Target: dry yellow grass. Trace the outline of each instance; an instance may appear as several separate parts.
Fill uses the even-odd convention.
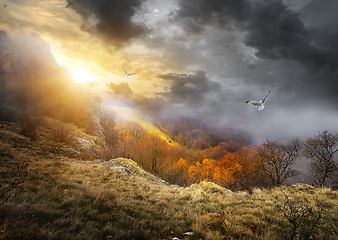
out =
[[[9,126],[3,123],[0,129],[0,154],[1,158],[0,171],[1,192],[8,187],[7,181],[15,178],[16,170],[15,166],[23,162],[27,162],[29,171],[27,180],[21,186],[24,191],[16,192],[4,203],[0,205],[0,239],[170,239],[174,237],[189,239],[288,239],[290,226],[283,215],[276,207],[275,203],[281,200],[285,194],[309,207],[316,199],[324,203],[325,209],[320,226],[315,233],[315,239],[333,239],[337,238],[338,208],[337,192],[324,188],[310,188],[302,185],[293,187],[283,187],[270,190],[255,188],[251,194],[244,192],[232,192],[213,183],[203,182],[185,188],[151,180],[141,174],[138,166],[134,166],[135,172],[130,175],[111,168],[106,162],[96,161],[82,161],[42,151],[36,143],[20,135],[19,126]],[[184,232],[193,232],[192,236],[184,236]],[[129,160],[123,160],[126,165]]]

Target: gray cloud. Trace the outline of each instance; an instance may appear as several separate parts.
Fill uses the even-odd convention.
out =
[[[306,28],[298,13],[291,10],[280,1],[260,2],[253,7],[252,13],[246,24],[246,29],[248,32],[245,43],[258,51],[256,55],[263,59],[273,59],[278,60],[275,70],[279,77],[278,85],[279,83],[280,90],[293,95],[289,100],[297,105],[307,103],[315,103],[322,102],[326,108],[328,104],[338,109],[338,84],[336,80],[338,75],[338,61],[337,34],[332,33],[335,29],[329,32],[319,34],[310,27]],[[292,64],[289,64],[285,61],[296,61]],[[330,8],[329,4],[326,8]]]
[[[124,97],[127,98],[132,96],[133,94],[132,89],[130,88],[128,83],[124,83],[124,82],[119,84],[109,83],[108,88],[109,86],[109,89],[113,90],[113,91],[116,95],[120,97]]]
[[[261,57],[274,58],[279,58],[283,57],[288,58],[294,58],[300,54],[304,54],[309,46],[308,41],[309,37],[308,32],[299,18],[297,13],[290,11],[281,1],[271,1],[254,4],[250,16],[246,22],[245,27],[248,32],[245,43],[250,46],[255,47],[258,51],[257,55]]]
[[[321,48],[313,45],[313,37],[310,31],[305,28],[304,24],[299,17],[299,14],[291,10],[280,1],[269,1],[267,2],[260,2],[253,5],[251,14],[245,25],[245,29],[248,33],[245,42],[248,45],[257,49],[257,56],[264,58],[270,58],[274,59],[279,58],[291,59],[320,67],[328,67],[334,69],[338,66],[338,63],[335,55],[327,47]]]
[[[81,28],[90,31],[90,24],[88,21],[91,16],[95,16],[98,20],[95,26],[95,30],[99,32],[103,36],[108,39],[114,41],[118,45],[122,45],[131,39],[141,35],[147,31],[146,27],[139,24],[134,23],[132,19],[136,12],[139,7],[140,9],[143,0],[67,0],[68,4],[67,6],[73,9],[83,17],[85,21]]]
[[[223,27],[228,26],[235,21],[242,21],[246,19],[246,15],[249,13],[250,5],[246,0],[200,0],[190,1],[180,0],[179,3],[180,8],[174,13],[174,20],[181,20],[184,25],[186,29],[196,33],[201,32],[204,28],[206,24],[211,24],[215,26]]]
[[[233,1],[209,1],[205,0],[191,1],[178,1],[180,7],[170,13],[171,19],[169,23],[163,22],[153,28],[169,29],[167,32],[155,33],[153,38],[146,38],[145,44],[150,48],[160,48],[171,67],[178,70],[172,72],[189,72],[194,69],[202,69],[217,87],[213,88],[193,88],[186,75],[168,74],[162,79],[169,84],[168,91],[160,94],[166,101],[148,101],[151,106],[164,104],[157,109],[164,109],[170,115],[182,113],[197,117],[214,126],[225,126],[245,130],[252,134],[255,144],[268,139],[284,139],[292,136],[309,137],[324,129],[338,132],[338,127],[334,123],[338,118],[336,111],[338,107],[337,58],[337,30],[333,28],[324,30],[319,27],[314,28],[311,21],[302,19],[302,15],[278,0],[268,1],[253,0]],[[265,110],[260,112],[244,103],[246,99],[258,100],[265,96],[268,90],[272,91]],[[298,9],[310,7],[306,4],[298,4]],[[324,9],[335,8],[332,4],[328,4]],[[325,23],[332,22],[335,18],[330,20],[326,18]]]
[[[304,62],[316,64],[320,66],[337,67],[336,56],[332,54],[331,49],[327,46],[320,48],[312,45],[313,36],[311,36],[311,32],[307,29],[297,13],[289,8],[280,0],[265,1],[233,0],[221,1],[223,0],[208,0],[188,1],[180,0],[180,7],[177,11],[173,13],[175,20],[182,20],[185,29],[195,29],[194,33],[199,33],[207,26],[220,27],[224,27],[230,22],[236,22],[240,25],[236,25],[238,29],[247,32],[245,44],[258,50],[256,54],[258,57],[275,59],[281,58],[298,60]]]
[[[261,85],[266,83],[266,87],[275,86],[286,95],[292,95],[291,100],[297,103],[314,102],[326,99],[331,106],[338,107],[338,82],[336,81],[338,73],[338,35],[334,29],[325,33],[312,30],[311,25],[305,26],[299,14],[284,4],[281,0],[265,1],[244,0],[238,1],[209,1],[205,0],[193,1],[183,1],[179,2],[180,8],[174,12],[175,19],[187,29],[193,29],[196,24],[200,27],[194,34],[204,34],[207,26],[215,28],[223,27],[226,31],[228,22],[238,22],[234,29],[245,34],[242,41],[246,46],[254,48],[257,61],[246,65],[243,61],[239,66],[234,66],[239,72],[231,71],[237,78],[241,78],[250,85]],[[306,6],[307,15],[317,6],[314,1]],[[327,0],[323,12],[327,9],[333,8],[337,5],[331,1]],[[227,54],[227,50],[218,49],[218,54]],[[233,47],[234,43],[230,41],[229,45]],[[217,48],[217,46],[208,46],[208,48]],[[235,61],[229,59],[228,64]],[[325,23],[330,22],[326,17]]]
[[[220,89],[220,84],[210,81],[207,77],[206,73],[203,71],[197,71],[192,75],[171,73],[159,76],[163,79],[170,82],[169,90],[160,94],[165,97],[169,103],[174,104],[181,104],[189,106],[198,106],[206,100],[205,96],[211,92],[216,92]]]
[[[334,0],[323,0],[319,1],[311,0],[307,0],[305,5],[299,9],[300,18],[304,21],[305,25],[313,29],[314,28],[327,31],[329,32],[336,28],[336,23],[338,20],[337,10],[338,6],[338,1]],[[292,0],[299,4],[302,1]]]

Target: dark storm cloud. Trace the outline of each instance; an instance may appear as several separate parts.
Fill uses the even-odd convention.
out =
[[[67,6],[73,9],[83,17],[85,22],[81,27],[86,30],[90,30],[88,19],[92,16],[94,16],[98,19],[98,23],[94,26],[96,30],[105,37],[113,41],[117,44],[121,44],[146,32],[145,26],[142,26],[133,22],[132,19],[135,14],[137,10],[142,4],[143,0],[67,0],[68,4]]]
[[[290,102],[298,103],[311,102],[325,102],[337,107],[338,96],[336,93],[338,90],[338,84],[336,80],[338,76],[337,68],[338,66],[338,59],[337,34],[331,33],[323,33],[317,34],[314,29],[306,28],[298,13],[291,10],[280,1],[268,1],[264,2],[259,2],[253,5],[250,17],[246,22],[245,27],[247,34],[245,41],[246,45],[253,47],[257,50],[256,56],[262,59],[273,59],[278,61],[278,67],[274,71],[279,73],[279,90],[288,93],[295,92]],[[297,67],[291,66],[287,67],[283,60],[292,60],[298,62]]]
[[[196,0],[192,1],[180,0],[179,3],[180,8],[174,13],[174,20],[182,20],[185,28],[191,31],[196,33],[202,31],[206,24],[211,24],[223,27],[234,20],[237,21],[241,21],[246,19],[246,15],[250,12],[249,11],[250,6],[246,0]]]
[[[252,5],[252,11],[249,18],[246,22],[245,29],[248,33],[245,42],[249,46],[256,48],[258,51],[256,55],[259,57],[275,59],[282,58],[295,60],[320,67],[329,67],[334,69],[338,66],[336,57],[328,47],[322,48],[313,45],[313,39],[312,34],[309,30],[305,28],[304,24],[299,17],[299,14],[289,9],[280,1],[268,1],[264,2],[260,2]]]
[[[259,3],[254,6],[250,18],[248,19],[245,27],[248,32],[246,42],[247,45],[254,47],[258,50],[257,56],[271,58],[279,58],[283,57],[288,58],[296,58],[296,55],[303,54],[304,48],[308,48],[309,37],[307,29],[306,29],[296,13],[289,10],[287,8],[282,2],[274,1],[269,2]]]
[[[337,25],[338,17],[337,13],[338,5],[338,1],[334,0],[325,0],[317,1],[309,0],[311,1],[307,4],[299,11],[301,19],[304,21],[305,25],[320,29],[320,30],[324,30],[331,31],[332,29],[336,29]],[[293,0],[297,2],[299,1],[297,0]]]
[[[246,46],[254,48],[259,61],[251,65],[252,71],[243,68],[236,76],[241,77],[245,72],[244,80],[251,84],[272,84],[271,78],[276,78],[272,75],[267,76],[263,79],[257,78],[271,65],[270,73],[278,73],[278,89],[284,91],[285,95],[292,95],[293,102],[308,102],[326,99],[332,105],[338,107],[338,84],[336,80],[338,76],[338,39],[337,30],[332,28],[330,32],[316,34],[317,32],[304,24],[298,13],[289,8],[280,0],[263,1],[255,0],[227,1],[210,1],[206,0],[190,1],[180,0],[179,9],[173,13],[174,19],[187,30],[196,29],[195,34],[202,34],[206,26],[219,27],[226,27],[229,22],[236,22],[235,28],[244,34],[243,42]],[[285,67],[288,61],[294,61],[298,69]],[[301,80],[292,76],[291,69],[297,76],[302,75]],[[327,4],[324,10],[332,5]],[[208,46],[211,48],[216,46]]]
[[[160,94],[165,97],[167,101],[173,104],[181,104],[191,106],[198,106],[204,101],[207,94],[214,92],[218,92],[220,89],[220,84],[219,84],[208,79],[207,74],[203,71],[197,71],[192,75],[171,73],[159,76],[165,80],[170,81],[170,86],[168,91]]]
[[[338,90],[338,83],[336,80],[338,76],[338,57],[337,34],[333,33],[336,29],[332,29],[331,33],[323,33],[317,34],[315,29],[306,28],[299,14],[289,9],[280,1],[265,1],[253,5],[251,16],[247,21],[245,27],[247,34],[245,42],[248,46],[254,47],[257,51],[256,55],[262,59],[274,59],[279,61],[278,67],[274,70],[279,73],[280,78],[278,83],[281,91],[287,93],[296,92],[290,100],[295,103],[314,102],[319,102],[332,105],[337,108],[338,95],[336,94]],[[290,66],[286,68],[282,60],[292,60],[297,62],[297,68]],[[295,78],[300,72],[302,77]]]
[[[237,28],[247,32],[245,44],[258,50],[257,57],[276,59],[281,58],[297,60],[303,62],[316,64],[319,66],[326,66],[334,68],[338,66],[337,61],[337,56],[330,51],[330,46],[317,47],[312,44],[313,39],[309,30],[308,31],[299,17],[299,14],[290,9],[280,0],[263,1],[235,0],[207,0],[187,1],[181,0],[179,9],[174,14],[176,20],[183,20],[183,25],[187,28],[193,30],[197,33],[209,25],[216,27],[220,26],[224,26],[229,22],[234,21],[240,23]]]

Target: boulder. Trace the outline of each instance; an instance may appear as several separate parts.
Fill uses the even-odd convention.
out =
[[[115,167],[111,167],[111,169],[115,169],[119,171],[124,172],[126,174],[131,175],[132,173],[128,168],[121,166],[113,166]]]

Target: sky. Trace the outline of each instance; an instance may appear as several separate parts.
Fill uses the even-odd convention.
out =
[[[266,140],[285,140],[295,137],[305,138],[313,136],[324,130],[338,133],[338,30],[336,26],[338,22],[338,1],[332,0],[146,0],[38,0],[34,1],[14,0],[0,0],[0,30],[6,31],[9,35],[24,38],[29,33],[37,34],[47,42],[56,61],[62,66],[68,69],[75,80],[82,82],[94,81],[110,83],[115,93],[111,98],[118,97],[121,101],[142,111],[150,116],[175,117],[195,117],[213,126],[237,129],[251,135],[253,143],[258,144]],[[264,110],[260,111],[246,104],[246,100],[261,100],[270,89],[271,93]],[[137,75],[126,78],[123,68]]]

